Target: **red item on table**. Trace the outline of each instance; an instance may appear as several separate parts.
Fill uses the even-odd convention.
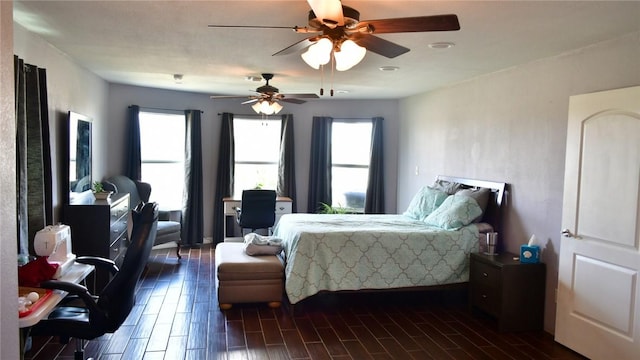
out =
[[[18,268],[19,286],[26,286],[37,287],[42,281],[51,280],[55,274],[59,265],[60,264],[51,264],[47,261],[47,257],[38,257],[38,258]]]

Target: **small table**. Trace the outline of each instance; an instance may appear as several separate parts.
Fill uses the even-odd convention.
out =
[[[471,253],[470,258],[470,286],[469,303],[472,310],[476,308],[498,319],[499,331],[524,331],[539,330],[543,329],[544,313],[545,285],[545,263],[520,263],[518,255],[505,252],[495,255],[488,255],[481,253]]]
[[[24,328],[32,326],[36,324],[53,310],[67,294],[67,292],[60,290],[53,290],[51,295],[31,313],[19,319],[19,327]],[[80,283],[90,274],[94,271],[94,266],[92,265],[78,263],[74,263],[65,274],[58,279],[58,280],[76,283]]]

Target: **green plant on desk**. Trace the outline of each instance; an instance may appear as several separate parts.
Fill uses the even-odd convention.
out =
[[[93,183],[93,192],[96,193],[100,193],[105,192],[104,188],[101,182],[96,181],[94,182]]]

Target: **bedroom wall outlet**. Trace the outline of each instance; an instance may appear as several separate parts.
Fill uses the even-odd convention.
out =
[[[419,175],[419,167],[417,164],[415,167],[415,174],[416,176]]]

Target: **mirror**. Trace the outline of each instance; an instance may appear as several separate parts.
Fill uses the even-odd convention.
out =
[[[69,192],[69,203],[72,203],[74,198],[80,194],[91,190],[92,182],[92,122],[89,117],[69,111],[68,116],[68,168],[66,172],[68,176]]]

